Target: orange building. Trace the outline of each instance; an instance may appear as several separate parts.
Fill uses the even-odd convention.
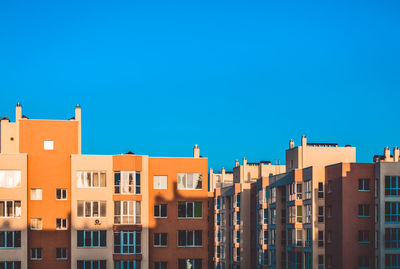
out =
[[[208,160],[200,156],[200,151],[197,145],[193,148],[193,158],[174,158],[141,156],[130,153],[115,156],[81,154],[81,108],[77,105],[74,117],[68,120],[32,120],[22,115],[22,107],[19,103],[16,108],[16,122],[10,122],[7,117],[0,119],[0,268],[75,268],[82,269],[166,268],[193,269],[212,267],[213,233],[209,230],[213,223],[212,208],[207,178]]]

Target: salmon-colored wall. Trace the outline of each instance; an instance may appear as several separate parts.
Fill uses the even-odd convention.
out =
[[[150,248],[150,268],[153,268],[155,261],[168,261],[168,268],[178,268],[178,258],[198,258],[203,260],[203,268],[207,268],[208,264],[208,245],[209,241],[208,234],[208,229],[209,225],[208,220],[209,211],[208,206],[208,185],[207,180],[208,164],[208,160],[204,158],[149,158],[149,218],[150,238],[149,242]],[[201,201],[203,204],[203,217],[200,219],[178,219],[178,201]],[[177,230],[203,230],[202,247],[177,247]],[[177,179],[178,173],[202,173],[203,179],[202,190],[177,190]],[[168,189],[165,190],[153,189],[153,175],[164,175],[168,176]],[[163,203],[168,203],[168,218],[154,218],[154,204],[160,204]],[[154,233],[168,233],[168,247],[153,247],[154,237]]]
[[[327,182],[331,181],[333,191],[330,194],[327,190],[326,201],[326,206],[332,206],[333,214],[332,218],[326,217],[326,231],[332,231],[332,243],[326,242],[326,254],[333,256],[333,268],[338,268],[347,269],[358,268],[358,256],[366,256],[370,257],[370,267],[373,268],[374,264],[375,231],[374,227],[375,217],[374,195],[375,191],[374,176],[375,171],[374,164],[364,163],[343,163],[341,164],[326,167],[326,172]],[[370,217],[358,217],[358,204],[370,204]],[[358,243],[358,230],[369,230],[370,234],[370,243]],[[366,178],[370,179],[370,191],[358,191],[358,180],[362,178]]]
[[[42,260],[36,261],[29,260],[29,268],[34,269],[55,269],[70,268],[70,211],[71,195],[70,180],[71,154],[76,154],[78,151],[78,121],[73,121],[28,120],[20,120],[20,153],[28,153],[28,226],[31,218],[42,218],[43,224],[43,229],[39,231],[32,231],[29,227],[28,238],[28,256],[30,260],[30,248],[42,248]],[[30,201],[30,192],[31,188],[42,188],[42,200],[38,201]],[[68,230],[56,230],[56,218],[68,218]],[[68,248],[68,260],[56,260],[56,248]],[[63,188],[67,189],[67,200],[56,200],[56,188]],[[44,140],[54,140],[54,150],[44,150]]]

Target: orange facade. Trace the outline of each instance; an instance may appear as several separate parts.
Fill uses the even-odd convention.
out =
[[[70,209],[70,199],[64,200],[56,200],[56,189],[67,189],[67,197],[70,197],[70,187],[71,181],[70,168],[71,162],[70,155],[78,153],[78,122],[74,121],[20,120],[20,153],[28,153],[28,225],[30,225],[32,218],[38,218],[42,219],[42,230],[35,230],[29,229],[28,236],[28,252],[33,248],[42,248],[42,259],[37,261],[29,259],[29,268],[36,269],[70,268],[70,259],[60,260],[56,260],[56,248],[67,248],[68,258],[70,253],[70,235],[69,228],[71,207]],[[67,219],[67,230],[56,230],[56,218]],[[42,189],[42,200],[31,200],[31,189]],[[44,150],[44,141],[53,141],[54,150]],[[28,258],[32,253],[28,253]]]

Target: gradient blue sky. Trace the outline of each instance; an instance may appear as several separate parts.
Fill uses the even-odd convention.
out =
[[[81,104],[83,116],[83,152],[89,154],[117,154],[129,151],[154,156],[191,156],[193,144],[199,143],[202,155],[209,157],[209,166],[219,170],[222,166],[231,169],[235,159],[246,157],[250,161],[283,159],[290,137],[299,145],[301,135],[306,134],[311,142],[335,142],[357,146],[358,161],[368,162],[386,146],[400,145],[399,111],[400,107],[400,1],[234,1],[167,1],[1,1],[0,9],[0,115],[14,118],[15,103],[22,102],[25,115],[31,118],[67,119],[72,116],[75,104]]]

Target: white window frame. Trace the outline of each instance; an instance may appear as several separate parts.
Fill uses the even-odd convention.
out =
[[[56,260],[67,260],[68,258],[68,249],[66,248],[56,248]],[[57,258],[57,249],[61,249],[61,254],[62,254],[61,256],[63,257]],[[63,250],[65,250],[65,254],[64,252]]]
[[[42,200],[43,196],[43,192],[41,188],[31,188],[30,198],[32,198],[29,200]]]
[[[153,178],[153,189],[168,189],[168,176],[164,175],[154,175]]]
[[[56,200],[67,200],[68,195],[67,197],[68,192],[67,194],[67,189],[65,188],[57,188],[56,191]],[[57,192],[60,191],[61,197],[62,198],[57,198]],[[65,196],[64,194],[65,192]]]
[[[92,171],[85,171],[81,170],[83,171],[77,171],[77,177],[76,181],[77,185],[77,188],[106,188],[107,186],[107,175],[106,171],[102,170]],[[95,186],[95,182],[94,175],[97,174],[97,186]],[[103,174],[104,176],[104,186],[101,185],[102,181],[101,178]],[[89,184],[87,184],[87,179],[88,175],[90,175]]]
[[[54,141],[52,140],[44,140],[43,146],[44,148],[44,150],[54,150]]]
[[[178,173],[177,178],[178,179],[177,182],[178,182],[177,189],[180,190],[202,190],[204,186],[203,181],[203,177],[202,173]],[[198,177],[197,182],[201,182],[201,188],[196,188],[195,183],[195,177]],[[190,184],[193,186],[188,185],[189,181],[188,182],[189,175],[190,175],[192,179],[192,183]]]
[[[139,171],[114,171],[114,193],[117,194],[133,194],[140,195],[141,193],[141,180],[142,182],[141,176],[141,172]],[[120,174],[119,185],[115,185],[115,178],[118,173]],[[129,178],[130,175],[133,175],[133,181],[130,185]],[[137,184],[137,175],[139,175],[139,184]],[[118,188],[118,193],[117,191]]]
[[[77,203],[77,208],[79,208],[79,205],[81,201],[83,207],[82,216],[79,216],[78,211],[80,210],[77,210],[77,217],[88,218],[103,218],[107,216],[107,202],[104,200],[89,201],[87,200],[78,200]],[[98,214],[99,215],[95,216],[93,214],[94,203],[98,203]],[[90,216],[86,216],[86,204],[89,203],[90,205]],[[105,206],[105,211],[103,216],[101,213],[101,207],[103,203]]]
[[[31,230],[42,230],[43,228],[43,222],[42,218],[31,218],[30,227]]]
[[[19,170],[0,170],[0,188],[16,188],[21,187],[21,171]]]
[[[114,224],[116,225],[120,225],[131,224],[140,225],[141,223],[141,201],[114,201]],[[116,212],[116,204],[120,202],[120,212]],[[133,216],[133,222],[132,222],[128,219]],[[125,216],[128,221],[123,221]],[[138,207],[140,212],[138,213],[137,211]],[[119,218],[119,222],[118,223],[117,218]],[[128,213],[126,215],[124,211]],[[132,207],[132,212],[131,210]]]
[[[168,204],[155,204],[154,207],[154,218],[168,218]],[[166,214],[167,212],[166,216],[161,216],[162,212],[162,205],[166,205]],[[156,205],[158,208],[158,216],[156,216]]]
[[[4,207],[4,216],[0,216],[0,220],[2,218],[17,218],[21,217],[22,209],[21,211],[22,206],[22,202],[19,200],[0,200],[0,203],[3,203]],[[7,204],[11,202],[12,204],[12,216],[9,216],[7,210]],[[20,206],[21,207],[16,207],[15,204],[17,202],[19,202]]]
[[[154,233],[153,247],[168,247],[168,233]],[[166,245],[162,245],[162,234],[166,234],[167,236]],[[158,237],[158,243],[160,244],[156,244],[156,234]]]
[[[68,228],[68,222],[66,218],[56,218],[56,230],[67,230]],[[58,222],[60,222],[60,228],[58,228]]]
[[[31,248],[31,260],[42,260],[43,253],[42,252],[42,248]],[[38,257],[38,252],[40,249],[40,257]]]

